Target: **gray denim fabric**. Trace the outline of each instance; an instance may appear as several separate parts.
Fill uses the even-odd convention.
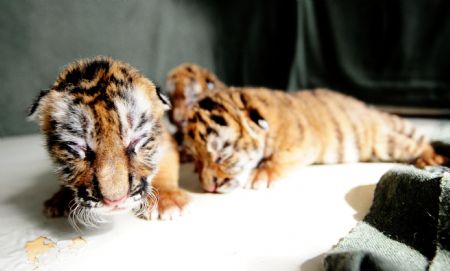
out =
[[[324,262],[326,270],[370,271],[375,270],[403,270],[407,271],[422,270],[450,270],[450,170],[445,167],[431,167],[424,170],[417,169],[411,166],[400,166],[389,171],[381,178],[375,190],[374,200],[369,213],[347,236],[341,239],[338,243],[326,256]]]

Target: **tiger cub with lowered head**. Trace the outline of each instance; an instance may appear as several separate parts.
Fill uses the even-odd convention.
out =
[[[163,112],[170,107],[170,103],[154,84],[133,68],[127,64],[104,57],[82,60],[71,64],[62,72],[49,90],[42,91],[30,110],[30,118],[38,117],[41,130],[45,137],[47,149],[56,166],[56,171],[61,183],[60,190],[51,198],[45,202],[45,213],[51,217],[67,215],[75,227],[79,224],[94,226],[104,221],[104,215],[131,210],[143,218],[153,218],[170,219],[182,213],[189,201],[189,195],[178,187],[179,158],[174,141],[162,125]]]
[[[409,162],[420,157],[417,163],[432,164],[440,164],[445,162],[445,158],[436,154],[424,136],[419,134],[410,123],[396,116],[378,111],[351,97],[330,90],[320,89],[289,93],[259,88],[229,88],[204,94],[188,113],[187,123],[184,128],[185,144],[193,155],[199,169],[200,179],[203,189],[210,192],[227,192],[239,187],[247,186],[253,188],[269,187],[289,169],[293,167],[318,163],[326,164],[365,161],[390,161]]]

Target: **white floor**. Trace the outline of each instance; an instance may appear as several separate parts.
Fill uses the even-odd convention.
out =
[[[58,187],[50,163],[39,136],[29,136],[0,139],[0,270],[132,270],[136,268],[142,270],[320,270],[322,256],[362,218],[369,208],[373,194],[374,185],[393,164],[358,164],[323,166],[313,166],[299,169],[288,179],[283,181],[274,189],[262,191],[243,190],[227,195],[206,194],[201,191],[191,165],[183,165],[180,184],[193,194],[192,213],[175,221],[144,221],[126,214],[112,218],[112,222],[99,229],[80,233],[73,230],[64,219],[47,219],[42,214],[42,204]],[[44,244],[39,244],[39,237],[46,237]],[[36,240],[34,247],[28,242]]]

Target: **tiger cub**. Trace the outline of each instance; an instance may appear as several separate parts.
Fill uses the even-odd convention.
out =
[[[294,93],[252,88],[230,88],[205,94],[189,112],[187,124],[184,128],[185,140],[200,168],[200,179],[203,189],[210,192],[228,192],[238,187],[264,188],[269,187],[287,171],[294,166],[301,166],[317,163],[326,164],[365,161],[391,161],[408,162],[426,153],[431,160],[426,162],[444,163],[444,158],[434,153],[426,138],[418,133],[410,123],[396,116],[378,111],[351,97],[325,89],[302,91]]]
[[[61,72],[53,86],[48,90],[42,91],[30,110],[30,117],[38,119],[41,130],[45,138],[48,151],[56,166],[56,171],[61,184],[60,190],[44,204],[44,211],[48,217],[68,216],[73,225],[82,224],[89,226],[95,226],[104,221],[104,216],[130,210],[141,217],[148,219],[153,218],[170,219],[182,213],[189,201],[189,195],[178,187],[179,158],[174,141],[162,125],[163,112],[170,107],[170,103],[154,84],[129,65],[106,57],[76,61]]]

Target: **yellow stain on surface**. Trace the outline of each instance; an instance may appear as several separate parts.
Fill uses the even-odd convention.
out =
[[[68,240],[58,241],[56,242],[44,236],[39,236],[39,237],[31,241],[26,242],[25,246],[25,250],[27,254],[28,260],[30,264],[34,266],[35,269],[38,268],[39,258],[54,249],[58,250],[56,255],[62,253],[70,253],[70,251],[79,249],[84,246],[87,242],[80,236]]]
[[[38,259],[38,257],[46,253],[50,250],[55,248],[57,244],[46,237],[42,236],[39,237],[34,240],[30,241],[28,241],[25,245],[25,250],[27,253],[29,262],[36,266]]]

